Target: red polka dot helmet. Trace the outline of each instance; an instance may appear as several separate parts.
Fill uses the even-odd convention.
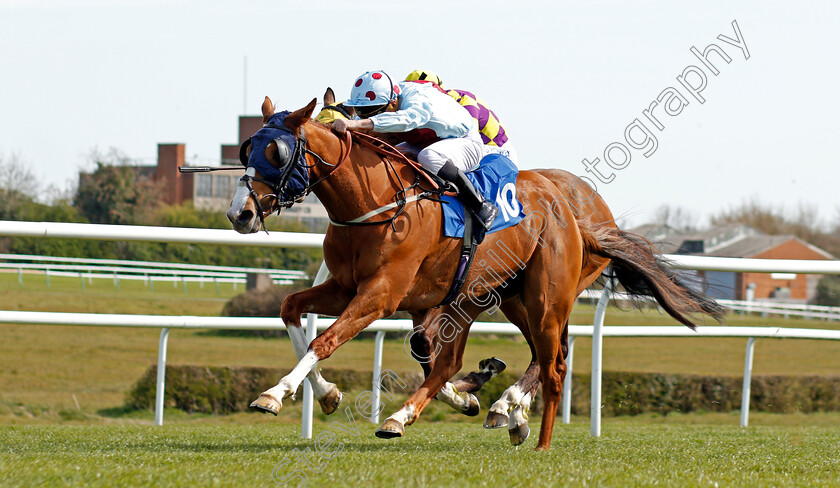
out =
[[[344,105],[356,108],[357,113],[362,117],[371,116],[385,109],[388,103],[396,98],[399,93],[399,88],[394,84],[389,76],[383,71],[368,71],[360,76],[356,79],[350,93],[350,99]]]

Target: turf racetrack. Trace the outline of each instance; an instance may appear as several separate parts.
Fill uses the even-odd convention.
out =
[[[809,416],[812,426],[759,426],[742,429],[733,425],[676,424],[641,418],[605,423],[603,438],[592,439],[584,422],[556,428],[551,452],[534,452],[535,436],[518,449],[508,445],[506,430],[486,431],[476,423],[422,423],[409,427],[405,438],[386,441],[373,437],[374,424],[357,421],[358,433],[342,418],[342,430],[326,424],[316,425],[315,433],[321,441],[300,439],[298,425],[262,422],[252,425],[184,424],[159,427],[128,425],[29,425],[0,427],[0,486],[333,486],[393,487],[398,486],[654,486],[840,486],[840,431],[834,424],[838,417]],[[800,416],[797,422],[806,425],[810,423]],[[533,437],[539,426],[532,421]]]

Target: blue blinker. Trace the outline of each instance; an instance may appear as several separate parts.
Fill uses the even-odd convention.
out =
[[[284,111],[271,116],[265,126],[260,129],[250,138],[251,148],[247,166],[255,168],[263,178],[277,186],[281,192],[280,203],[289,206],[305,193],[309,183],[309,170],[305,158],[304,150],[298,147],[294,133],[285,127],[284,120],[290,112]],[[266,158],[265,153],[267,147],[272,141],[276,142],[280,167],[276,167]],[[292,160],[297,156],[297,161]]]

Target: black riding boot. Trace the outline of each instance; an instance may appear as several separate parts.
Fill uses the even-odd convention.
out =
[[[443,167],[438,171],[438,175],[445,180],[455,184],[458,189],[458,196],[464,204],[476,217],[485,229],[489,230],[491,225],[498,213],[498,208],[493,204],[485,199],[483,195],[477,191],[463,171],[459,170],[451,161],[447,161]]]

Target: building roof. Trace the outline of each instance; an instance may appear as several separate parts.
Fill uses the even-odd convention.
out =
[[[683,241],[683,233],[676,229],[664,224],[646,224],[629,230],[631,232],[641,235],[650,241],[658,248],[660,252],[667,254],[674,254],[678,252]]]
[[[746,258],[755,256],[791,240],[798,239],[792,235],[755,235],[745,237],[732,242],[703,254],[706,255],[724,257],[742,257]]]
[[[752,257],[774,248],[786,242],[794,240],[828,259],[837,259],[827,252],[792,235],[767,235],[752,227],[742,224],[729,224],[694,233],[685,233],[665,225],[653,224],[647,224],[630,230],[630,231],[644,236],[656,245],[660,252],[667,254],[688,254],[724,257]]]

